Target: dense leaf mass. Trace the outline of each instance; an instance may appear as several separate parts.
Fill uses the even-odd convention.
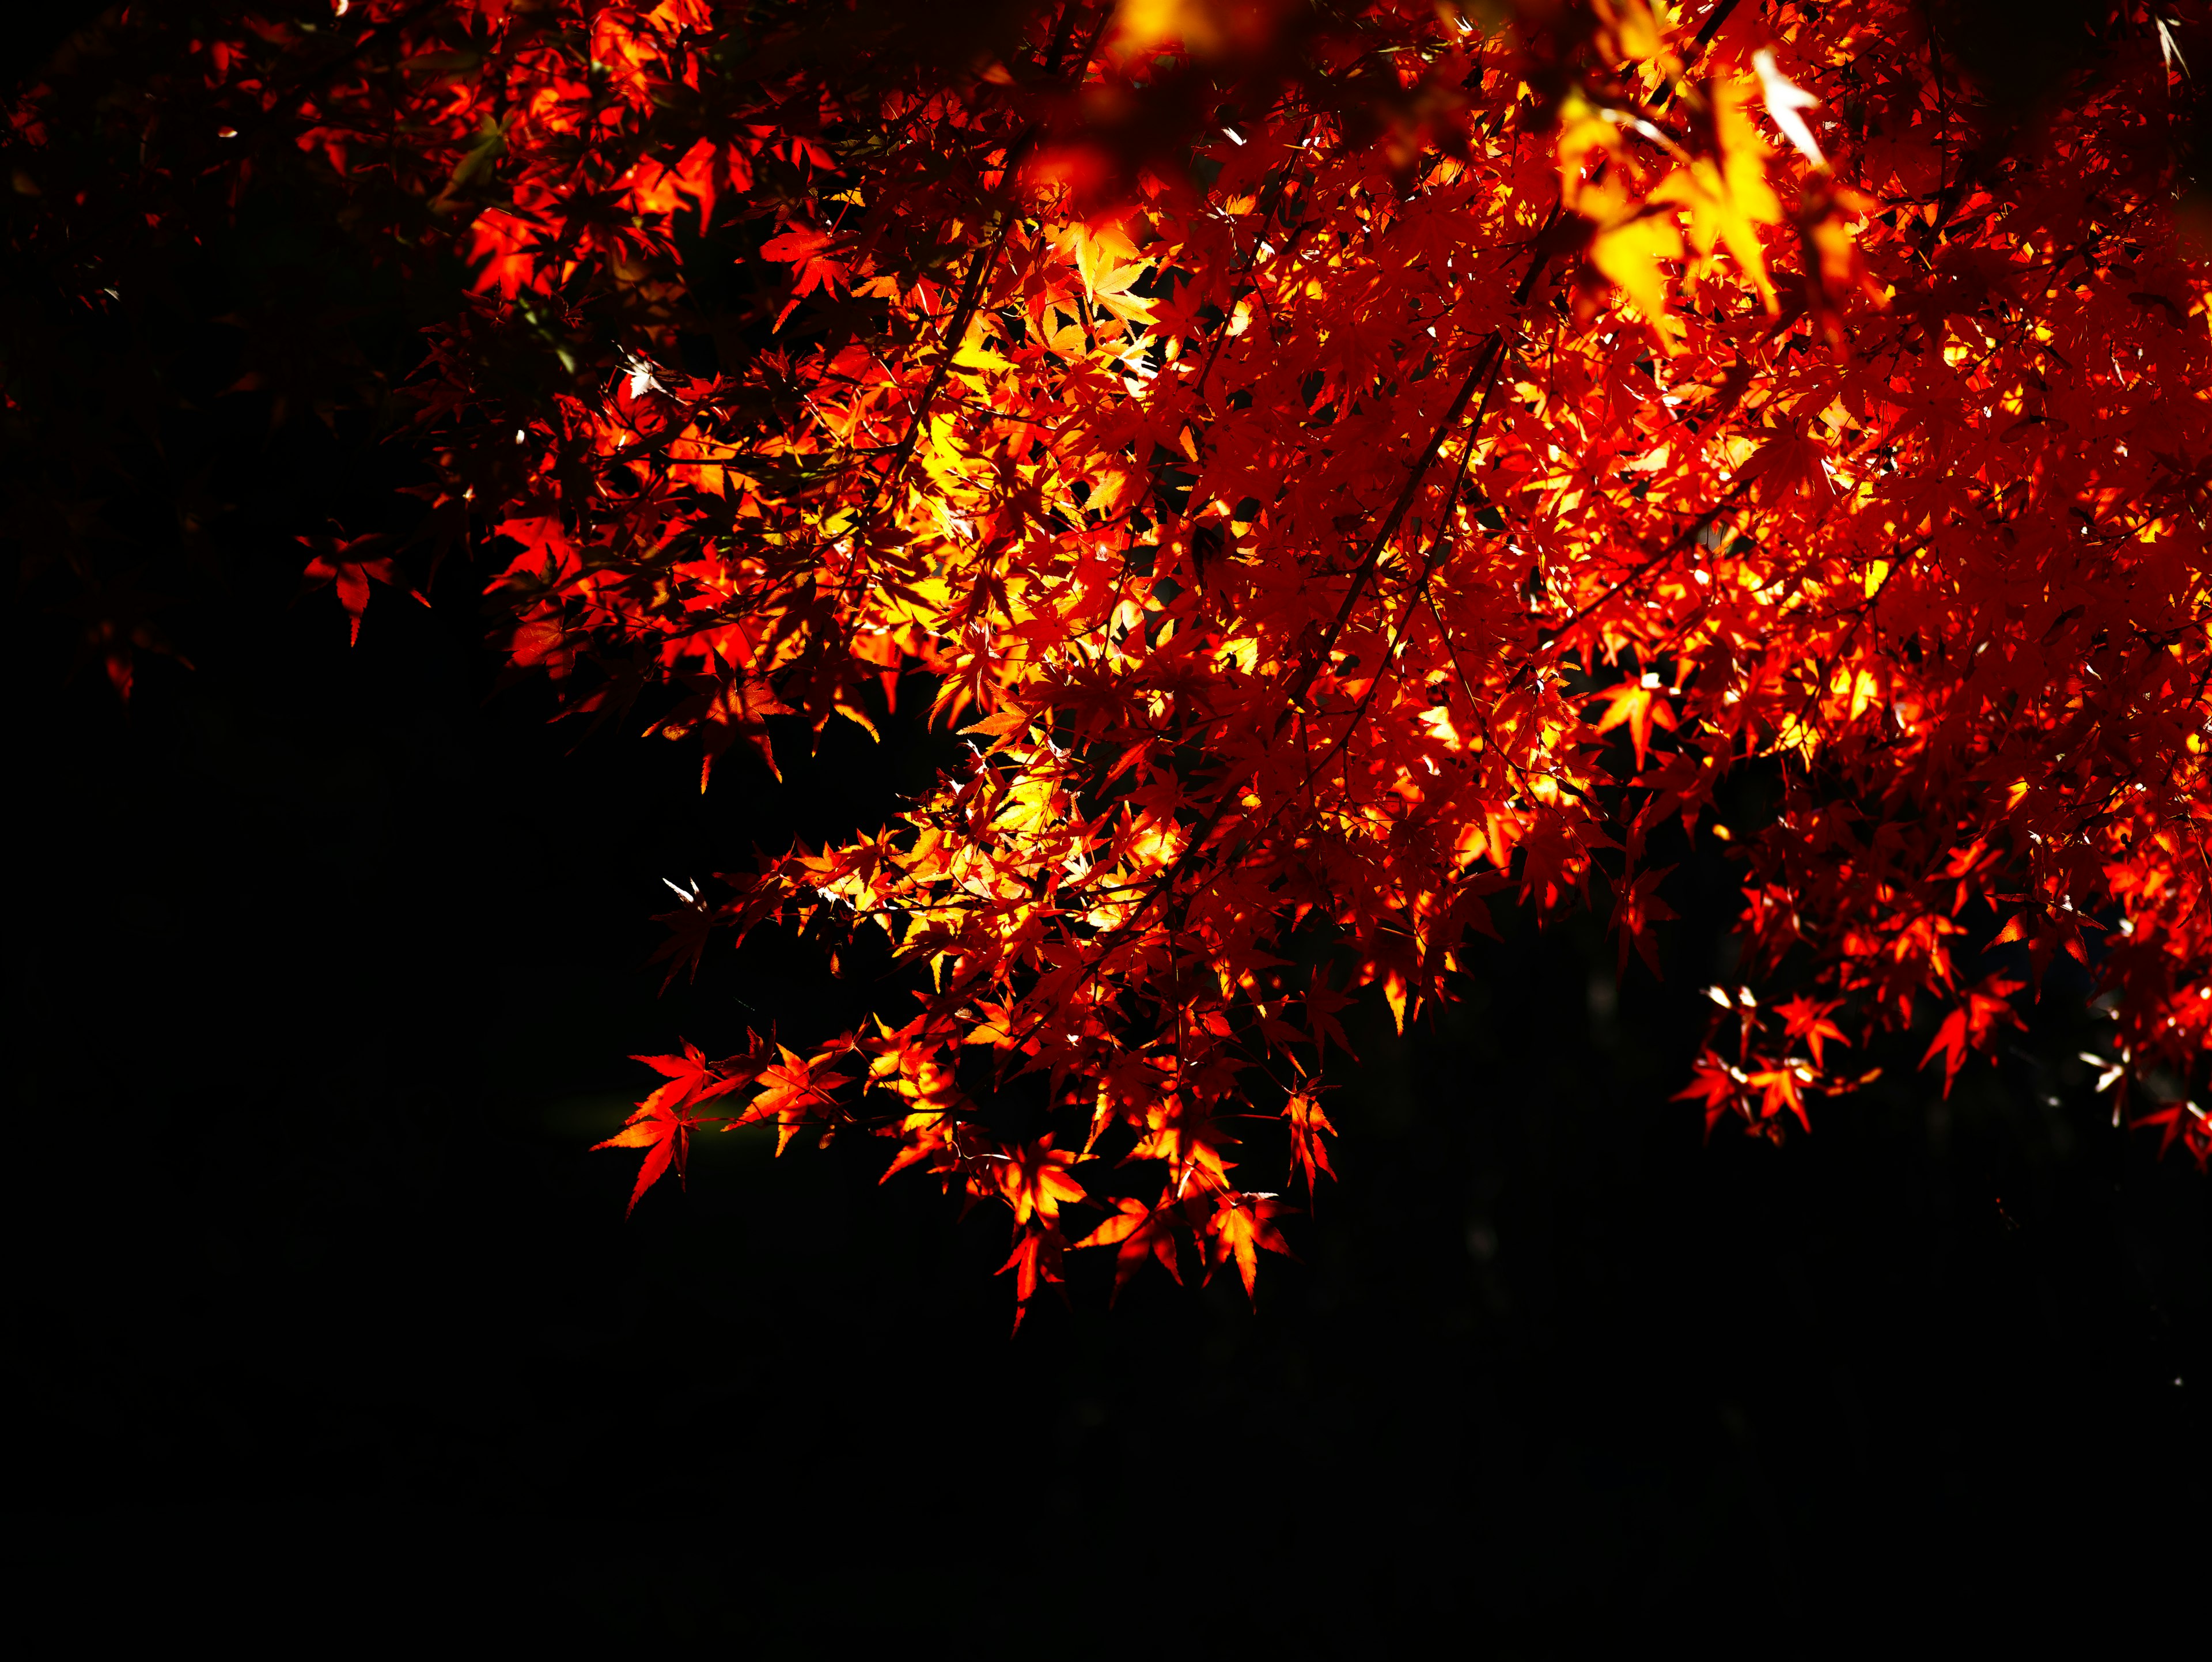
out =
[[[132,8],[81,38],[14,112],[15,247],[91,309],[178,211],[281,164],[394,270],[459,274],[392,430],[428,460],[422,514],[398,541],[319,538],[304,581],[336,587],[356,636],[410,560],[483,557],[502,651],[585,715],[698,745],[702,778],[840,719],[871,728],[925,679],[967,754],[893,823],[850,841],[764,855],[683,892],[665,955],[672,975],[765,926],[815,934],[849,965],[890,959],[873,1026],[653,1059],[665,1080],[614,1143],[647,1150],[640,1194],[706,1125],[884,1135],[891,1161],[1010,1210],[1019,1298],[1056,1279],[1069,1245],[1253,1279],[1291,1202],[1239,1170],[1251,1121],[1280,1116],[1300,1186],[1331,1173],[1324,1074],[1353,989],[1376,985],[1401,1025],[1450,993],[1456,948],[1500,904],[1605,907],[1626,963],[1663,968],[1669,839],[1718,837],[1743,864],[1740,966],[1684,1097],[1771,1137],[1866,1081],[1875,1036],[1918,1024],[1946,1088],[2064,954],[2094,972],[2115,1112],[2212,1161],[2206,1056],[2212,1020],[2205,502],[2212,486],[2212,306],[2190,171],[2207,7],[2060,9],[2056,72],[2011,74],[1969,7],[1704,0],[1474,7],[1169,0],[971,9],[952,21],[867,4],[344,0],[193,23]],[[80,602],[119,690],[158,637],[111,583]],[[139,102],[97,91],[99,59],[165,31],[173,79]],[[31,527],[27,557],[100,579],[77,527]],[[1715,793],[1752,771],[1772,785],[1764,809],[1722,823]],[[104,134],[117,164],[94,174],[64,129]]]

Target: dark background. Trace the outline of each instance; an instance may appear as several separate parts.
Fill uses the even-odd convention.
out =
[[[1902,1045],[1887,1079],[1779,1150],[1725,1131],[1703,1147],[1697,1110],[1670,1100],[1699,1033],[1728,872],[1693,861],[1668,886],[1680,910],[1664,987],[1634,968],[1617,993],[1595,927],[1507,930],[1435,1032],[1398,1042],[1370,1008],[1353,1031],[1369,1065],[1334,1101],[1345,1181],[1290,1230],[1303,1262],[1268,1261],[1254,1312],[1231,1281],[1183,1291],[1149,1271],[1109,1313],[1105,1264],[1075,1261],[1069,1309],[1046,1301],[1011,1342],[1003,1217],[957,1209],[915,1177],[875,1188],[884,1148],[716,1138],[624,1222],[634,1156],[586,1152],[652,1081],[626,1053],[735,1044],[749,1022],[819,1033],[846,1008],[812,955],[775,945],[656,997],[659,878],[705,872],[762,840],[876,814],[929,758],[909,730],[889,767],[860,740],[790,767],[790,789],[732,766],[702,800],[688,749],[548,724],[542,689],[495,695],[466,576],[450,569],[432,611],[380,589],[351,653],[335,599],[269,581],[185,619],[198,669],[153,661],[127,714],[49,618],[23,611],[11,661],[15,847],[9,941],[16,1123],[7,1184],[10,1496],[86,1553],[240,1549],[307,1577],[369,1576],[387,1601],[467,1598],[500,1628],[726,1638],[805,1652],[842,1632],[1053,1638],[1080,1653],[1122,1627],[1170,1650],[1252,1639],[1291,1654],[1348,1653],[1430,1612],[1524,1654],[1658,1621],[1794,1651],[1825,1649],[1845,1624],[1935,1598],[1965,1614],[2070,1592],[2139,1612],[2173,1601],[2204,1507],[2208,1187],[2186,1162],[2112,1128],[2070,1055],[2087,1020],[2055,991],[2002,1068],[1972,1064],[1947,1105]]]
[[[6,535],[28,550],[9,627],[10,1138],[0,1336],[17,1574],[88,1589],[67,1606],[79,1628],[188,1610],[222,1631],[307,1600],[312,1639],[385,1623],[508,1641],[732,1642],[776,1654],[929,1634],[988,1648],[1355,1655],[1441,1622],[1456,1647],[1537,1656],[1658,1632],[1791,1655],[1893,1641],[1932,1612],[1989,1630],[2078,1609],[2110,1631],[2191,1613],[2205,1536],[2212,1184],[2111,1124],[2082,1068],[2085,984],[2055,981],[2027,1033],[1941,1100],[1915,1035],[1878,1056],[1885,1079],[1779,1149],[1702,1126],[1676,1091],[1704,1029],[1732,890],[1710,845],[1668,880],[1668,983],[1613,972],[1594,922],[1479,945],[1464,1001],[1404,1042],[1368,1007],[1352,1026],[1367,1066],[1332,1100],[1344,1180],[1289,1228],[1301,1262],[1267,1261],[1255,1311],[1232,1281],[1181,1291],[1149,1269],[1109,1312],[1109,1266],[1085,1256],[1012,1341],[1004,1213],[957,1209],[918,1177],[875,1187],[884,1147],[708,1137],[684,1194],[665,1183],[624,1221],[635,1156],[589,1151],[653,1081],[629,1054],[736,1044],[770,1019],[802,1041],[852,1020],[854,991],[773,939],[657,996],[661,882],[740,864],[749,848],[876,824],[939,753],[909,726],[881,753],[834,733],[815,762],[782,739],[789,786],[732,761],[702,799],[688,747],[551,724],[543,686],[498,691],[465,554],[442,567],[428,611],[380,587],[355,651],[331,592],[297,596],[300,530],[407,527],[392,400],[459,277],[374,266],[301,178],[267,169],[234,216],[180,209],[181,234],[102,243],[127,301],[87,307],[33,260],[1,272],[9,377]],[[143,651],[128,713],[79,648],[70,575],[138,587],[190,668]],[[240,369],[266,361],[279,390],[241,388]],[[1255,1141],[1251,1180],[1280,1181]]]

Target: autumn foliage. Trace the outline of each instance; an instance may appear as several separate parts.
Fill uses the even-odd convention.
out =
[[[1338,1014],[1373,985],[1401,1027],[1451,994],[1458,951],[1498,905],[1600,909],[1630,960],[1666,971],[1667,838],[1719,839],[1741,867],[1741,962],[1683,1097],[1775,1139],[1867,1081],[1879,1034],[1917,1030],[1943,1088],[2004,1037],[2061,956],[2087,966],[2112,1026],[2099,1062],[2116,1116],[2211,1162],[2208,494],[2212,494],[2212,293],[2191,166],[2212,31],[2204,4],[2066,10],[2063,76],[2023,88],[1988,69],[1971,8],[1767,0],[1450,5],[1207,0],[1002,5],[951,19],[869,4],[343,0],[247,11],[187,40],[163,105],[97,116],[167,133],[117,178],[62,179],[50,88],[13,113],[20,231],[103,305],[100,260],[61,254],[77,205],[242,188],[259,144],[281,144],[376,224],[380,259],[460,262],[466,295],[431,321],[398,436],[431,470],[409,536],[305,529],[303,584],[335,589],[355,636],[441,558],[476,559],[513,670],[550,678],[570,713],[696,746],[702,787],[834,721],[873,728],[920,686],[968,754],[892,822],[842,843],[739,857],[668,913],[667,973],[776,928],[844,953],[874,938],[900,966],[860,1030],[754,1035],[729,1056],[684,1046],[612,1146],[644,1151],[633,1203],[708,1129],[884,1136],[889,1166],[1007,1209],[1024,1305],[1075,1247],[1244,1282],[1332,1161],[1326,1078],[1352,1051]],[[123,691],[155,635],[88,587],[88,642]],[[736,259],[751,310],[684,364],[694,289]],[[1723,824],[1715,792],[1747,769],[1772,781],[1771,813]],[[1242,1148],[1273,1117],[1291,1153],[1277,1190]],[[1021,1135],[997,1104],[1028,1092]]]

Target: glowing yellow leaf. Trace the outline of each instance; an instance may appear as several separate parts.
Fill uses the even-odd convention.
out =
[[[1601,231],[1591,246],[1590,258],[1600,271],[1628,293],[1668,354],[1676,351],[1680,326],[1666,313],[1667,282],[1662,262],[1683,257],[1684,243],[1670,211],[1655,207]]]

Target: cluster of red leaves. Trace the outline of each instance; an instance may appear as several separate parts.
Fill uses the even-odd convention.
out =
[[[2062,89],[2026,118],[1999,119],[1919,3],[1597,0],[1498,15],[1389,0],[1326,10],[1188,0],[1009,7],[946,51],[866,6],[367,0],[377,51],[264,100],[332,170],[404,174],[476,271],[472,307],[434,328],[419,429],[440,456],[434,527],[500,539],[506,651],[601,718],[676,689],[648,730],[775,763],[770,717],[861,723],[916,669],[974,743],[969,760],[888,828],[722,877],[672,916],[671,970],[763,923],[882,934],[920,980],[920,1003],[814,1049],[676,1058],[617,1145],[647,1148],[641,1193],[705,1123],[869,1129],[948,1187],[1009,1207],[1020,1298],[1059,1275],[1065,1207],[1111,1208],[1081,1240],[1178,1273],[1179,1242],[1250,1281],[1284,1201],[1237,1176],[1232,1123],[1279,1102],[1301,1180],[1329,1172],[1321,1075],[1350,987],[1376,984],[1401,1024],[1448,992],[1457,947],[1502,891],[1547,915],[1609,892],[1621,951],[1657,965],[1664,876],[1646,848],[1663,824],[1723,838],[1745,863],[1744,963],[1686,1095],[1768,1135],[1866,1080],[1838,1055],[1932,1010],[1945,1088],[2009,1020],[2023,981],[1960,962],[1971,905],[2001,905],[2038,978],[2059,953],[2093,965],[2113,1024],[2108,1086],[2203,1165],[2212,952],[2206,497],[2212,490],[2212,292],[2182,222],[2184,53],[2212,45],[2203,5],[2095,11]],[[690,224],[741,233],[775,301],[709,379],[667,368]],[[1024,1073],[1042,1079],[1070,1138],[1000,1139],[970,1092]],[[603,379],[551,385],[507,371],[523,348],[598,334],[625,355]],[[1754,761],[1780,773],[1769,823],[1717,824],[1716,788]],[[1789,959],[1793,997],[1759,997]]]

